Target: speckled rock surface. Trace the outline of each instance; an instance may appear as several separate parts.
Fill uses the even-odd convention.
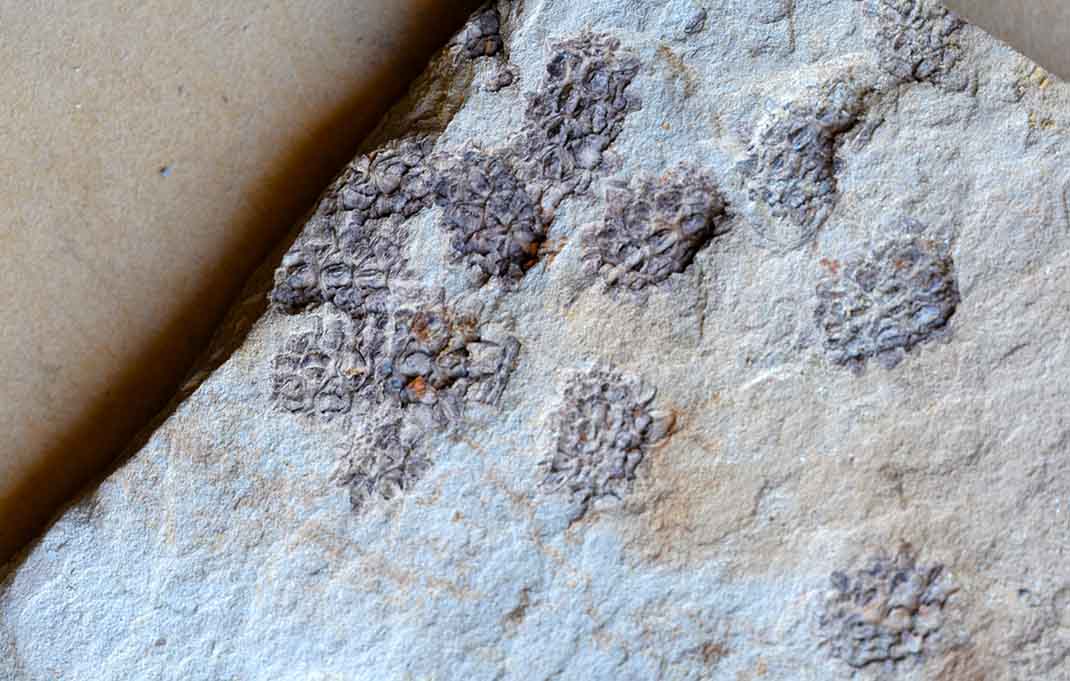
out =
[[[471,679],[981,680],[1070,679],[1070,305],[1070,89],[984,34],[928,3],[893,0],[596,0],[504,0],[483,10],[431,66],[287,244],[253,281],[175,406],[112,473],[68,508],[0,577],[0,679],[57,679]]]

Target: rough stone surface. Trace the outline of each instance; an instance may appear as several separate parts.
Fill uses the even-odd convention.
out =
[[[0,572],[0,679],[304,679],[635,679],[1001,681],[1070,679],[1070,337],[1070,144],[1070,88],[932,3],[883,0],[597,0],[584,4],[529,0],[489,5],[451,42],[247,290],[174,406],[111,473],[62,512],[44,535]]]

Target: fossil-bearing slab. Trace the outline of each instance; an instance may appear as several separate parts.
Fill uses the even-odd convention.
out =
[[[499,0],[477,10],[253,278],[173,405],[103,480],[90,487],[0,573],[0,680],[388,680],[1061,681],[1070,678],[1070,419],[1070,307],[1070,88],[930,0],[590,0]]]

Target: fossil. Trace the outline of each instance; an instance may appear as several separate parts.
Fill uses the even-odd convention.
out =
[[[546,66],[546,75],[539,90],[531,97],[526,113],[526,124],[518,140],[517,157],[524,160],[525,179],[534,186],[542,207],[550,212],[569,194],[587,190],[595,170],[602,166],[605,153],[622,131],[626,117],[640,107],[640,100],[626,91],[641,67],[638,58],[622,49],[617,38],[588,32],[553,46],[554,55]]]
[[[368,377],[368,368],[353,349],[352,323],[345,319],[324,320],[322,316],[313,316],[314,325],[312,329],[294,334],[287,340],[283,352],[274,357],[272,377],[272,399],[280,409],[297,414],[315,414],[327,420],[350,411],[354,396]]]
[[[893,558],[883,553],[874,557],[867,567],[851,572],[834,572],[830,579],[831,587],[826,594],[818,618],[818,624],[830,655],[856,668],[882,663],[890,667],[909,659],[916,659],[938,649],[946,604],[956,588],[941,564],[919,565],[910,547],[902,546]]]
[[[473,58],[496,55],[502,50],[503,44],[500,33],[501,19],[498,11],[494,8],[486,8],[475,13],[471,18],[461,33],[460,40],[468,57]]]
[[[596,499],[608,496],[620,498],[629,490],[636,476],[636,471],[649,449],[671,433],[675,421],[672,413],[651,409],[657,390],[636,376],[623,373],[606,364],[600,364],[588,369],[570,371],[565,382],[562,402],[555,416],[557,432],[555,450],[546,465],[546,474],[541,485],[548,491],[565,491],[585,509]]]
[[[637,290],[665,281],[672,274],[683,272],[691,263],[695,256],[715,235],[718,221],[724,214],[724,203],[710,175],[689,165],[680,165],[659,178],[641,176],[630,184],[612,185],[606,191],[606,208],[604,220],[593,232],[587,242],[585,252],[585,265],[588,270],[601,271],[608,286]]]
[[[953,262],[946,245],[912,236],[901,236],[880,243],[863,256],[840,263],[826,259],[826,273],[817,285],[816,324],[824,336],[824,349],[832,362],[860,371],[870,357],[886,368],[895,367],[915,346],[948,336],[950,320],[960,300]]]
[[[933,0],[870,0],[869,12],[875,17],[876,28],[875,45],[881,67],[899,79],[911,81],[941,81],[961,59],[961,48],[955,43],[955,37],[965,24],[957,15]]]
[[[536,207],[525,186],[518,178],[508,155],[503,153],[485,153],[475,149],[468,149],[454,157],[440,174],[436,190],[437,201],[444,209],[444,220],[454,256],[474,268],[482,282],[494,276],[507,281],[517,281],[536,262],[540,245],[546,239],[546,228],[537,214]]]
[[[354,444],[342,461],[337,476],[338,483],[348,489],[353,510],[359,513],[365,511],[372,503],[389,501],[408,491],[415,486],[432,466],[432,462],[413,436],[405,432],[405,421],[400,415],[394,413],[379,421]]]
[[[830,81],[771,111],[760,123],[749,147],[746,161],[742,164],[750,200],[757,209],[760,222],[759,232],[765,242],[776,247],[796,247],[811,240],[832,212],[838,196],[836,155],[839,137],[856,125],[863,112],[867,88],[850,74]]]
[[[328,300],[341,310],[358,316],[368,307],[381,308],[389,279],[404,268],[402,253],[406,237],[403,221],[433,204],[434,171],[426,161],[432,143],[429,138],[417,137],[395,142],[352,163],[343,175],[337,193],[326,200],[319,214],[285,255],[276,273],[272,301],[284,311],[293,313]]]

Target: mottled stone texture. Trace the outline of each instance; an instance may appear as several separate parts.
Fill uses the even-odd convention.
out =
[[[87,491],[0,576],[0,679],[602,680],[621,679],[1002,681],[1067,679],[1070,654],[1070,418],[1068,143],[1070,89],[931,2],[812,0],[718,3],[693,0],[530,0],[487,4],[452,41],[249,287],[180,400],[110,476]]]

